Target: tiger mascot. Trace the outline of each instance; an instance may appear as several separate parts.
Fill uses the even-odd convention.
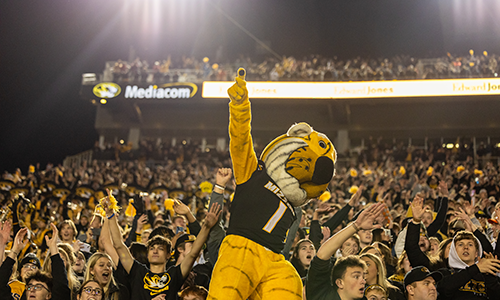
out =
[[[208,299],[302,299],[302,285],[300,277],[292,265],[281,255],[288,230],[296,218],[294,208],[303,205],[310,199],[320,196],[326,189],[334,174],[334,166],[336,159],[336,150],[326,135],[315,131],[306,123],[295,124],[283,135],[277,138],[267,145],[259,161],[254,151],[251,132],[251,110],[245,78],[245,70],[240,68],[234,85],[228,89],[230,117],[229,125],[230,151],[235,178],[237,185],[231,207],[231,217],[227,235],[222,242],[210,285]]]

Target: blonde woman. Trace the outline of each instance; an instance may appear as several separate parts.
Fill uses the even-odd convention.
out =
[[[97,252],[90,257],[87,263],[87,267],[85,272],[84,281],[87,281],[92,279],[98,282],[103,288],[104,294],[102,299],[107,300],[111,300],[128,299],[127,293],[123,293],[123,289],[121,293],[125,295],[120,295],[120,291],[124,287],[119,288],[113,274],[114,266],[113,262],[110,256],[106,254],[101,252]]]
[[[366,281],[367,286],[378,284],[388,291],[390,300],[404,300],[405,298],[403,294],[400,289],[390,283],[387,279],[385,269],[382,261],[378,256],[369,253],[365,253],[359,256],[363,260],[367,266]]]

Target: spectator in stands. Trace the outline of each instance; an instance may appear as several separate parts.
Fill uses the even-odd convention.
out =
[[[360,240],[358,235],[354,234],[345,241],[337,252],[337,256],[340,257],[346,257],[350,255],[356,255],[359,253],[360,249]]]
[[[73,266],[73,270],[80,284],[83,283],[84,279],[84,276],[86,268],[86,259],[84,254],[80,251],[79,250],[76,254],[76,258],[75,263]]]
[[[112,260],[108,254],[97,252],[90,257],[87,264],[87,267],[85,272],[84,281],[88,281],[93,280],[97,282],[101,287],[103,292],[103,299],[116,300],[123,298],[119,296],[126,294],[122,289],[120,294],[120,285],[116,282],[113,270],[113,264]],[[129,299],[128,297],[125,299]]]
[[[312,258],[316,255],[316,251],[314,245],[311,240],[305,239],[301,239],[303,240],[298,241],[293,251],[290,261],[297,271],[300,277],[302,278],[306,277]]]
[[[208,291],[203,287],[199,286],[190,286],[182,290],[179,294],[180,300],[204,300],[206,299],[208,295]]]
[[[404,285],[406,290],[408,300],[436,300],[438,295],[436,288],[436,284],[440,281],[442,277],[441,273],[437,272],[431,272],[425,267],[416,267],[406,274],[404,281]]]
[[[67,219],[62,222],[58,227],[59,232],[60,234],[59,239],[64,243],[73,244],[75,241],[78,232],[75,225],[72,220]]]
[[[77,300],[91,300],[89,299],[99,300],[103,299],[104,292],[98,281],[93,280],[89,280],[84,282],[80,288],[78,293],[77,296]]]
[[[368,253],[360,254],[360,257],[365,263],[367,267],[365,280],[367,285],[369,286],[377,284],[383,287],[385,291],[388,291],[389,297],[391,299],[399,299],[403,300],[404,296],[402,292],[397,287],[393,285],[388,281],[386,273],[385,268],[381,259],[377,256],[373,254]]]
[[[360,242],[360,248],[362,249],[366,247],[366,246],[370,246],[372,244],[373,236],[372,231],[370,230],[360,230],[358,233],[359,238]]]
[[[41,271],[37,271],[31,275],[27,279],[26,294],[26,298],[36,300],[43,300],[54,299],[52,300],[61,299],[71,299],[69,298],[62,298],[52,294],[53,288],[53,281],[51,277],[45,273],[39,272]]]
[[[367,300],[385,300],[389,299],[387,291],[382,286],[375,284],[376,285],[371,285],[366,288],[365,291],[365,296]]]

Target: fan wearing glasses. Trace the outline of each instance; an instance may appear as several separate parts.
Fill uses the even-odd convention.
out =
[[[86,281],[85,281],[80,288],[78,293],[77,296],[77,300],[101,300],[103,296],[103,290],[100,284],[95,280],[91,279]]]
[[[31,300],[45,300],[52,299],[52,292],[53,282],[51,277],[47,274],[43,273],[37,270],[36,272],[29,276],[27,280],[28,283],[26,287],[26,299]]]

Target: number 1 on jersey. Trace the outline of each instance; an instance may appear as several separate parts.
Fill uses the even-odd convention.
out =
[[[274,229],[276,225],[283,216],[287,208],[287,207],[284,203],[280,201],[280,205],[273,215],[271,217],[267,223],[263,228],[263,230],[269,233]]]

